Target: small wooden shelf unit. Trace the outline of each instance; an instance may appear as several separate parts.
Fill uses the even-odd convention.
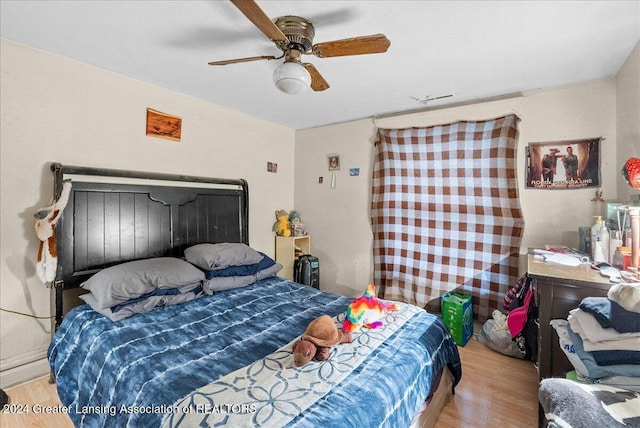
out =
[[[293,268],[295,260],[301,255],[311,253],[310,236],[285,237],[276,236],[275,245],[275,261],[279,263],[283,266],[282,271],[277,275],[290,280],[293,280]]]

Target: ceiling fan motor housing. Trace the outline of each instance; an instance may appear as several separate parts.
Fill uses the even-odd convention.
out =
[[[313,45],[313,39],[315,35],[315,30],[313,24],[305,18],[290,15],[280,17],[275,20],[275,24],[285,35],[289,39],[289,43],[281,42],[277,42],[280,49],[284,51],[291,49],[295,49],[303,53],[310,53]]]

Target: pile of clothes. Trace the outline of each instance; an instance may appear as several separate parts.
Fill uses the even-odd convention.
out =
[[[593,383],[598,383],[640,392],[640,284],[624,284],[620,283],[611,287],[607,297],[589,297],[582,300],[578,308],[571,310],[567,320],[553,320],[552,325],[558,333],[561,347],[574,367],[578,379]]]
[[[492,314],[492,319],[487,320],[477,338],[479,342],[497,352],[516,358],[537,361],[538,327],[537,321],[538,315],[538,306],[534,281],[525,273],[514,286],[509,289],[503,300],[502,305],[507,315],[495,309]]]

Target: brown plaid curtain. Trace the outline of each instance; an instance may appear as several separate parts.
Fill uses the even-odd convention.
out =
[[[520,241],[524,224],[518,198],[516,175],[516,149],[519,120],[515,114],[491,120],[478,122],[461,122],[424,128],[396,129],[379,129],[373,179],[371,214],[374,242],[375,281],[383,298],[404,301],[424,307],[431,301],[452,290],[473,296],[475,317],[481,321],[487,319],[502,300],[508,289],[517,279]]]

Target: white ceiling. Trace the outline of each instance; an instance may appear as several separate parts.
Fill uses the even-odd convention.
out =
[[[388,52],[383,54],[328,58],[305,56],[304,62],[312,62],[331,86],[327,91],[291,96],[279,92],[272,83],[272,72],[281,61],[261,61],[214,67],[207,65],[209,61],[261,55],[279,56],[281,52],[228,1],[34,1],[0,0],[0,33],[2,37],[147,82],[296,129],[302,129],[374,116],[498,97],[523,91],[614,76],[640,38],[640,1],[342,1],[257,1],[268,16],[297,15],[309,18],[316,27],[315,43],[383,32],[392,41]],[[415,100],[448,94],[453,97],[422,104]]]

